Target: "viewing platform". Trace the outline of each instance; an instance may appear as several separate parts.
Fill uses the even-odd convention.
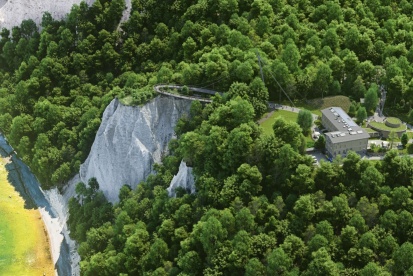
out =
[[[212,101],[211,99],[207,99],[200,97],[202,96],[194,95],[186,95],[176,94],[164,91],[162,90],[165,89],[181,89],[185,86],[177,85],[168,85],[160,84],[154,86],[154,90],[158,93],[161,94],[178,98],[180,98],[194,101],[195,100],[206,103],[211,103]],[[214,95],[217,93],[222,94],[219,92],[202,88],[200,88],[188,86],[188,89],[195,92],[205,94]]]

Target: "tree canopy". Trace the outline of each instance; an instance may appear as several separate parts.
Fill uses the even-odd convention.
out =
[[[297,123],[302,129],[304,135],[306,136],[310,133],[312,125],[313,125],[313,117],[311,111],[304,109],[303,109],[299,111],[297,119]]]
[[[377,103],[378,88],[382,87],[388,92],[386,104],[392,110],[407,113],[413,100],[410,64],[413,60],[413,36],[410,20],[411,5],[405,1],[395,6],[389,2],[319,1],[314,3],[283,1],[217,1],[204,5],[195,1],[177,1],[172,5],[150,1],[132,1],[132,9],[128,20],[119,25],[125,5],[123,0],[112,1],[98,0],[89,7],[86,3],[75,5],[64,20],[54,20],[48,12],[44,14],[40,29],[30,20],[26,20],[11,30],[3,29],[0,34],[0,127],[14,148],[23,153],[25,159],[45,187],[63,184],[78,168],[88,154],[104,108],[112,98],[117,97],[129,104],[143,104],[154,96],[152,86],[158,82],[200,86],[227,93],[232,98],[239,96],[252,104],[255,118],[259,118],[266,112],[268,100],[307,99],[339,94],[348,96],[357,101],[364,96],[367,113],[371,112]],[[42,152],[36,145],[41,134],[46,134],[54,149],[54,154]]]
[[[400,275],[412,272],[412,160],[389,151],[381,162],[370,162],[350,153],[344,158],[314,166],[312,158],[303,154],[305,145],[301,127],[306,129],[306,124],[276,119],[271,134],[265,134],[255,121],[267,111],[267,101],[304,100],[341,94],[357,102],[364,97],[366,106],[352,105],[352,113],[362,120],[376,107],[378,90],[386,89],[389,109],[406,114],[411,110],[413,98],[413,35],[412,4],[408,1],[283,1],[253,0],[173,1],[133,0],[130,17],[123,24],[119,24],[125,5],[124,1],[96,0],[90,7],[84,2],[74,6],[64,20],[56,20],[48,13],[44,14],[40,29],[29,19],[11,30],[2,29],[0,35],[0,129],[37,176],[45,188],[64,184],[78,169],[87,156],[98,128],[103,110],[115,96],[125,104],[144,104],[154,96],[153,85],[162,82],[204,87],[225,93],[213,97],[213,102],[205,106],[195,102],[191,109],[191,119],[182,119],[177,126],[177,139],[171,142],[169,155],[156,168],[156,173],[132,190],[127,185],[121,189],[119,201],[112,207],[98,190],[98,183],[93,179],[76,187],[76,197],[70,201],[69,225],[72,237],[79,242],[82,275],[298,275]],[[174,198],[169,198],[166,190],[182,159],[192,166],[196,181],[196,194],[181,189]]]

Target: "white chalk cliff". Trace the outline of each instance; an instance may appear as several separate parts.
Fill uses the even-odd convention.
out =
[[[46,197],[57,213],[60,221],[59,226],[69,245],[72,268],[72,275],[80,275],[79,262],[80,258],[76,251],[76,244],[69,238],[66,223],[68,216],[68,200],[75,195],[75,185],[81,181],[85,183],[92,177],[96,177],[105,196],[112,202],[117,202],[119,190],[126,183],[134,188],[150,174],[153,173],[153,164],[161,162],[161,158],[168,152],[168,143],[174,136],[174,127],[181,116],[189,113],[191,101],[169,97],[158,97],[141,107],[123,106],[116,98],[108,105],[102,117],[102,121],[87,159],[81,166],[80,171],[66,186],[62,195],[55,189],[46,192]],[[185,163],[181,162],[180,169],[168,189],[171,196],[176,195],[174,191],[178,186],[195,192],[192,168],[187,167]],[[61,244],[57,242],[53,244]]]
[[[176,98],[159,96],[143,106],[136,107],[124,106],[116,99],[109,104],[103,115],[102,122],[97,133],[89,155],[85,162],[81,165],[79,175],[81,181],[85,183],[94,176],[99,183],[100,188],[111,202],[117,202],[119,190],[126,183],[134,188],[149,175],[153,172],[153,164],[161,162],[162,157],[168,153],[168,143],[174,135],[174,128],[181,115],[189,113],[190,101]]]
[[[79,4],[83,1],[90,6],[96,1],[94,0],[0,0],[0,29],[5,28],[10,29],[15,26],[19,26],[23,20],[31,19],[38,25],[40,25],[44,12],[49,12],[54,19],[62,19],[70,12],[73,5],[75,4]],[[121,21],[122,22],[126,21],[129,17],[132,5],[130,0],[125,0],[126,8],[123,14]]]
[[[178,173],[173,178],[168,189],[167,188],[170,197],[175,197],[176,195],[176,191],[175,193],[176,188],[180,187],[191,192],[191,193],[195,193],[195,183],[194,178],[191,167],[188,167],[184,161],[181,161],[181,162]]]
[[[0,0],[0,28],[4,27],[10,29],[15,26],[19,26],[23,20],[31,19],[38,25],[41,23],[42,17],[45,12],[49,12],[53,18],[58,19],[62,19],[71,9],[74,4],[80,4],[82,0]],[[84,0],[88,5],[93,4],[94,0]]]
[[[77,251],[77,245],[75,241],[70,238],[69,234],[70,232],[67,225],[67,220],[69,216],[68,207],[69,199],[75,195],[74,187],[77,182],[68,186],[63,195],[55,188],[50,190],[44,191],[45,197],[50,204],[57,217],[58,218],[50,218],[44,210],[40,209],[45,226],[47,230],[50,242],[53,260],[55,264],[60,256],[61,244],[64,236],[67,245],[68,243],[69,256],[65,256],[70,259],[65,261],[70,261],[71,273],[72,276],[80,276],[80,257]]]

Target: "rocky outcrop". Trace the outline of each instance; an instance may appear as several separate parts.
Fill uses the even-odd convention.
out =
[[[175,189],[179,187],[184,188],[184,189],[193,193],[195,192],[195,184],[194,177],[192,173],[192,168],[187,166],[185,162],[181,160],[181,162],[178,173],[173,178],[168,189],[167,188],[170,197],[174,197],[176,196]]]
[[[184,114],[188,114],[191,101],[159,96],[145,105],[140,107],[124,106],[116,99],[111,102],[104,112],[101,125],[97,133],[89,155],[85,162],[80,166],[79,179],[86,184],[90,178],[95,177],[99,183],[100,188],[111,202],[117,202],[119,191],[123,184],[127,184],[134,188],[149,175],[153,172],[153,164],[161,162],[162,157],[167,154],[169,141],[174,135],[174,128],[179,118]]]

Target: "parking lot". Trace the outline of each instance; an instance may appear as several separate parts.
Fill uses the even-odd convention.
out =
[[[321,160],[328,161],[325,156],[324,154],[319,151],[315,151],[308,154],[315,160],[315,163],[313,164],[319,165]]]

